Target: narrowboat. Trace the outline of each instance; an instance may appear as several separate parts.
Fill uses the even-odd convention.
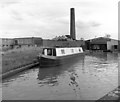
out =
[[[73,58],[80,57],[79,55],[84,55],[84,53],[82,47],[72,47],[58,48],[60,47],[56,48],[58,47],[55,47],[51,48],[43,48],[42,54],[41,52],[38,56],[38,60],[40,67],[50,67],[62,65],[66,63],[69,63],[70,60],[74,60],[75,59]]]

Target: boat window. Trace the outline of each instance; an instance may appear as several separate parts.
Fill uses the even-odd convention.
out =
[[[47,49],[44,49],[44,54],[47,55]]]
[[[81,52],[81,49],[79,49],[79,52]]]
[[[74,53],[74,49],[71,49],[71,52]]]
[[[53,49],[53,56],[56,56],[56,51],[57,50]]]
[[[51,57],[52,53],[52,49],[47,49],[47,55],[50,55]]]
[[[42,54],[44,54],[44,50],[43,49]]]
[[[65,54],[65,50],[63,48],[61,51],[62,54]]]

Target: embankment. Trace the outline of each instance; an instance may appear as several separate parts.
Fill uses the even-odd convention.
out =
[[[2,69],[0,69],[0,75],[4,75],[6,76],[7,74],[5,73],[10,73],[10,72],[14,73],[20,71],[21,67],[22,69],[26,69],[28,67],[34,66],[32,65],[36,62],[34,62],[38,54],[41,53],[42,50],[41,49],[43,48],[39,47],[22,47],[24,48],[20,48],[7,51],[2,53]],[[7,75],[11,75],[12,74],[10,74]]]
[[[120,86],[118,87],[104,96],[95,102],[101,102],[107,100],[105,101],[116,102],[120,102]]]

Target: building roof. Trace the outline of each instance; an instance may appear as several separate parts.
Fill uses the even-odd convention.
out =
[[[13,38],[16,39],[35,39],[33,38],[38,39],[43,39],[40,37],[25,37],[21,38]]]
[[[113,41],[117,41],[119,40],[109,38],[103,37],[97,37],[99,38],[90,39],[85,41],[88,41],[92,44],[107,44],[108,41],[115,40]]]

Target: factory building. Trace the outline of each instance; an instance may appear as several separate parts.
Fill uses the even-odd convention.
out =
[[[43,43],[42,38],[34,37],[28,37],[26,38],[16,38],[12,39],[4,38],[1,39],[1,44],[0,45],[2,49],[2,51],[4,51],[15,48],[27,47],[34,46],[34,47],[38,46],[36,47],[43,46]]]
[[[1,46],[2,50],[6,50],[11,49],[13,48],[15,43],[14,40],[15,39],[6,38],[2,38],[0,39],[1,41],[0,48]]]
[[[103,52],[110,51],[118,51],[118,40],[107,38],[103,37],[99,37],[97,38],[96,38],[85,41],[86,48],[87,50],[100,51],[105,51]]]
[[[13,39],[15,40],[15,45],[24,46],[42,46],[42,38],[34,37],[27,37],[25,38],[17,38]]]

